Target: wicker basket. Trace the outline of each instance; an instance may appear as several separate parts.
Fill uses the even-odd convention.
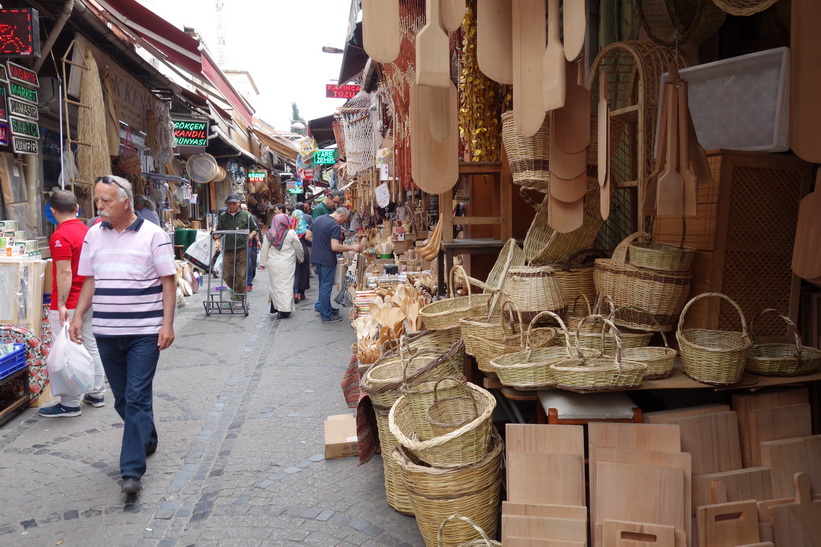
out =
[[[449,433],[426,440],[420,440],[407,398],[400,397],[391,409],[389,417],[389,426],[397,441],[414,453],[422,461],[435,467],[459,467],[473,464],[484,458],[487,452],[492,424],[492,412],[496,405],[496,398],[486,390],[471,383],[466,383],[467,388],[472,391],[480,412],[476,419]]]
[[[650,37],[654,42],[667,46],[674,46],[690,42],[697,45],[714,34],[724,22],[726,14],[714,4],[712,0],[639,0],[639,10],[644,27]]]
[[[502,305],[502,313],[497,316],[473,317],[460,319],[460,327],[465,344],[466,353],[473,356],[476,360],[478,368],[484,372],[490,372],[489,359],[510,346],[521,349],[524,345],[524,332],[521,313],[513,302],[506,299]],[[510,334],[505,331],[505,310],[510,307],[508,316],[513,324]]]
[[[440,524],[448,517],[456,513],[469,518],[492,537],[496,536],[501,492],[503,441],[493,428],[489,434],[489,447],[485,457],[474,464],[457,468],[430,467],[419,461],[407,448],[399,444],[391,453],[401,472],[403,482],[409,494],[419,528],[426,545],[430,547],[437,545]],[[444,545],[458,545],[476,538],[475,531],[457,527],[449,527],[442,533]]]
[[[470,390],[463,387],[462,394],[457,396],[450,396],[444,391],[440,394],[437,387],[443,379],[439,379],[434,387],[434,394],[433,403],[426,408],[425,417],[435,436],[445,435],[459,428],[476,419],[479,415],[479,410],[474,395]]]
[[[489,273],[485,282],[471,277],[466,277],[465,282],[470,283],[483,289],[483,292],[493,294],[489,307],[489,314],[496,315],[500,308],[503,299],[501,289],[508,271],[510,267],[520,266],[525,264],[525,255],[515,239],[511,237],[502,248],[493,267]],[[457,277],[458,282],[461,277]]]
[[[774,5],[779,0],[713,0],[713,3],[723,11],[729,14],[737,16],[749,16],[760,12]]]
[[[521,312],[523,320],[529,322],[538,314],[543,311],[550,311],[562,316],[566,314],[567,304],[553,268],[546,266],[523,266],[510,268],[504,283],[504,291]]]
[[[768,308],[758,313],[751,322],[750,331],[752,345],[746,366],[746,370],[760,375],[771,376],[797,376],[815,372],[821,365],[821,350],[811,347],[801,345],[801,338],[796,326],[790,319],[774,309]],[[755,325],[757,320],[763,315],[770,312],[778,314],[793,332],[794,338],[794,343],[768,343],[756,344]]]
[[[418,312],[426,329],[433,330],[443,330],[458,327],[460,318],[480,315],[488,306],[493,295],[489,294],[471,295],[470,283],[465,283],[468,295],[463,297],[454,297],[455,273],[459,272],[466,280],[467,276],[461,266],[455,266],[451,270],[449,288],[450,298],[440,300],[427,305]]]
[[[387,501],[388,505],[398,512],[410,515],[414,514],[410,497],[404,486],[399,467],[394,459],[383,455],[391,454],[398,443],[395,437],[391,432],[389,426],[389,419],[390,407],[386,408],[377,404],[373,404],[374,411],[376,419],[380,448],[382,454],[384,481]]]
[[[643,363],[648,366],[643,378],[645,380],[656,380],[669,377],[673,372],[674,364],[677,351],[669,346],[667,338],[664,332],[659,329],[665,347],[652,346],[629,348],[622,348],[622,355],[624,360]],[[643,310],[634,307],[635,311],[645,313],[654,319],[654,316]]]
[[[611,259],[597,259],[595,263],[594,276],[597,292],[601,295],[610,297],[616,307],[623,308],[614,317],[614,323],[619,326],[641,330],[656,330],[656,322],[663,330],[669,331],[674,328],[677,318],[688,298],[692,277],[692,273],[672,273],[641,269],[627,263],[626,258],[629,245],[639,237],[646,237],[643,233],[637,232],[623,240],[616,248]],[[646,314],[633,311],[630,307],[640,308],[654,315],[656,320],[651,322]],[[602,309],[606,314],[611,310]]]
[[[594,321],[585,321],[586,317],[576,324],[575,329],[570,329],[575,332],[575,339],[577,347],[597,351],[602,354],[613,355],[616,349],[616,341],[615,336],[612,332],[608,332],[608,324],[603,324],[599,328]],[[644,332],[638,333],[620,330],[620,341],[622,349],[631,348],[643,348],[649,344],[652,334]],[[610,299],[606,297],[601,299],[596,308],[604,307],[603,303],[607,304],[611,310],[617,310]],[[630,307],[629,312],[634,313],[638,308]],[[612,321],[614,313],[612,312],[608,318]],[[598,310],[594,310],[593,315],[598,314]],[[617,308],[621,312],[625,308]]]
[[[577,344],[578,357],[551,364],[550,367],[556,379],[556,387],[577,392],[597,392],[629,389],[639,386],[647,367],[642,363],[621,360],[621,337],[616,325],[604,316],[595,314],[587,317],[583,322],[589,320],[600,320],[608,326],[615,339],[615,353],[613,357],[601,355],[594,357],[586,357]]]
[[[571,331],[575,331],[583,318],[593,313],[593,309],[591,308],[590,301],[586,295],[582,294],[578,294],[573,301],[572,306],[569,306],[566,318],[567,327]],[[586,332],[597,332],[597,327],[592,324],[588,324],[583,326]],[[580,309],[580,299],[582,299],[585,305],[585,309]]]
[[[734,301],[724,294],[707,292],[696,296],[687,303],[681,314],[676,335],[679,345],[684,372],[696,381],[713,385],[729,385],[737,383],[740,379],[750,353],[751,341],[748,335],[746,321],[741,309]],[[685,329],[684,324],[687,311],[697,300],[708,297],[718,297],[727,300],[736,310],[740,316],[741,332],[727,331],[697,328]]]
[[[683,273],[690,272],[690,267],[696,251],[689,247],[672,245],[644,240],[636,240],[629,244],[629,263],[636,267],[666,272]]]
[[[420,439],[427,440],[439,435],[432,426],[427,417],[427,410],[437,399],[437,388],[439,397],[446,398],[465,396],[467,391],[464,385],[466,380],[464,375],[456,375],[437,378],[430,378],[410,383],[404,383],[401,387],[401,393],[408,399],[416,424]],[[441,381],[449,381],[445,384],[440,386]]]
[[[512,176],[512,182],[524,188],[535,190],[544,193],[548,193],[548,182],[550,177],[549,164],[550,117],[546,116],[541,128],[532,136],[527,137],[518,132],[513,121],[513,110],[502,113],[502,140],[508,159]]]
[[[594,262],[595,258],[606,258],[605,252],[594,249],[586,249],[573,254],[563,263],[552,264],[558,281],[567,302],[574,302],[580,295],[584,295],[589,303],[596,301],[596,291],[593,276]]]
[[[437,539],[437,547],[445,547],[445,528],[449,523],[457,520],[462,521],[473,528],[475,532],[479,535],[479,538],[470,540],[459,544],[458,547],[499,547],[503,546],[500,542],[490,539],[486,533],[470,519],[461,515],[451,515],[440,524]]]

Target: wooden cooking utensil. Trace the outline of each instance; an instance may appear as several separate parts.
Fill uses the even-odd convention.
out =
[[[669,110],[668,105],[672,88],[668,82],[665,86],[662,96],[661,113],[659,129],[658,144],[656,152],[655,163],[654,169],[648,176],[645,181],[642,210],[644,216],[656,216],[656,209],[658,179],[659,175],[664,171],[667,153],[667,127],[668,123],[667,114]]]
[[[583,0],[565,0],[563,4],[563,34],[564,40],[563,44],[565,57],[569,61],[574,61],[581,53],[584,46],[586,26],[586,2]]]
[[[448,87],[451,81],[450,76],[450,70],[449,39],[440,22],[439,0],[427,0],[426,5],[426,24],[416,35],[416,84],[434,87]]]
[[[657,214],[661,216],[683,216],[683,180],[679,172],[679,160],[678,101],[677,93],[674,88],[668,98],[667,111],[667,150],[665,168],[658,177],[656,203]],[[668,86],[675,88],[675,84],[667,83]]]
[[[455,92],[455,86],[451,83],[447,88],[431,87],[429,93],[430,99],[429,122],[430,133],[434,140],[440,143],[446,142],[449,136],[452,131],[458,131],[458,128],[452,124],[454,118],[448,114],[451,112],[456,112],[458,108],[457,95]]]
[[[535,135],[541,127],[545,116],[545,109],[543,99],[543,69],[541,61],[544,52],[545,36],[544,16],[545,12],[544,0],[512,0],[512,23],[513,93],[514,125],[522,135],[527,137]]]
[[[458,181],[458,131],[451,131],[444,142],[437,142],[430,133],[431,88],[414,84],[410,84],[410,99],[411,147],[411,171],[414,182],[422,190],[430,194],[438,194],[451,189]],[[449,124],[455,128],[457,124],[457,112],[455,106],[446,115],[451,118]],[[451,83],[451,94],[456,95],[455,86]]]
[[[466,0],[440,0],[440,13],[442,25],[448,32],[453,32],[461,27],[462,22],[465,16],[466,6]]]
[[[574,154],[586,150],[590,142],[590,130],[591,100],[590,91],[583,85],[583,76],[584,68],[582,63],[567,63],[566,68],[567,79],[566,92],[566,98],[564,106],[553,111],[555,132],[551,130],[551,137],[557,132],[557,138],[555,142],[558,149],[567,154]],[[551,164],[553,159],[551,155]]]
[[[821,500],[812,501],[810,480],[807,474],[798,472],[794,475],[795,493],[795,502],[782,505],[776,505],[771,508],[773,521],[774,543],[779,546],[802,547],[810,547],[817,546],[821,533]]]
[[[821,230],[821,169],[817,174],[814,191],[803,198],[799,205],[792,261],[792,271],[798,276],[804,279],[811,280],[821,276]]]
[[[697,204],[697,178],[690,165],[690,157],[689,150],[690,146],[689,131],[689,124],[686,122],[689,117],[687,81],[679,81],[677,90],[678,96],[679,143],[680,153],[680,172],[683,182],[683,206],[684,216],[689,217],[694,217],[698,215]]]
[[[607,79],[606,72],[602,71],[599,75],[599,100],[597,114],[597,155],[598,181],[600,189],[600,214],[605,221],[609,216],[611,201],[611,190],[609,182],[610,172],[610,162],[609,149],[610,139],[609,132],[610,126],[609,111],[607,99]]]
[[[574,202],[568,203],[549,196],[548,203],[548,224],[555,230],[560,233],[569,233],[581,227],[584,220],[584,197]]]
[[[512,45],[512,6],[510,0],[478,0],[477,9],[477,61],[480,71],[491,79],[502,84],[513,84]]]
[[[362,0],[362,36],[364,48],[370,58],[381,63],[392,63],[398,56],[400,51],[401,39],[399,7],[399,0]]]
[[[806,161],[813,163],[821,163],[821,137],[817,131],[821,122],[821,103],[818,99],[821,95],[821,74],[818,70],[817,52],[821,49],[821,33],[818,32],[817,23],[821,18],[821,4],[815,0],[792,0],[791,5],[790,62],[790,86],[789,123],[790,145],[794,153]]]
[[[689,114],[689,109],[687,123],[689,128],[688,133],[690,164],[693,171],[699,184],[709,184],[712,180],[712,173],[705,149],[699,143],[692,118]]]
[[[545,112],[561,108],[565,105],[566,94],[565,73],[565,59],[564,48],[559,33],[559,0],[548,0],[548,21],[547,46],[543,54],[543,105]],[[531,15],[535,19],[539,16],[535,13]]]

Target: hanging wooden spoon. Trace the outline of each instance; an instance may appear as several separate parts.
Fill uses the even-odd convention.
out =
[[[480,71],[489,78],[501,84],[513,84],[512,53],[512,6],[510,0],[478,0],[477,7],[477,61]]]
[[[564,42],[563,42],[565,58],[569,61],[573,61],[580,55],[584,46],[586,27],[586,4],[585,0],[565,0],[563,3],[563,18]]]
[[[677,88],[678,98],[678,109],[680,148],[680,171],[683,181],[683,214],[687,217],[694,217],[698,215],[697,204],[697,178],[690,165],[690,154],[689,125],[686,120],[689,118],[688,99],[688,86],[686,81],[680,80]]]
[[[679,163],[680,151],[678,119],[678,95],[675,89],[676,84],[668,83],[673,88],[669,98],[667,128],[667,152],[665,170],[659,175],[656,202],[657,214],[661,216],[683,216],[683,180],[679,172]]]
[[[565,105],[566,90],[565,59],[564,48],[559,33],[559,0],[548,0],[548,20],[547,45],[543,57],[543,106],[545,111],[550,111],[561,108]],[[539,15],[534,12],[531,16],[535,19]]]
[[[609,139],[610,141],[609,130],[610,126],[609,111],[607,99],[607,77],[606,72],[602,71],[599,75],[599,99],[597,115],[597,145],[598,181],[600,189],[600,211],[601,215],[604,220],[608,219],[611,203],[610,172]]]
[[[440,0],[440,10],[442,25],[449,32],[454,32],[460,28],[464,19],[466,10],[466,0]]]
[[[369,57],[381,63],[391,63],[399,56],[402,35],[400,29],[399,0],[362,0],[362,36],[364,48]]]
[[[440,0],[426,0],[426,24],[416,35],[416,83],[421,86],[440,87],[447,88],[450,84],[450,68],[449,39],[440,22],[440,12],[439,8]]]
[[[544,54],[545,34],[544,20],[545,16],[545,7],[544,0],[512,0],[513,78],[513,100],[514,124],[519,133],[527,137],[535,135],[541,127],[544,120],[545,110],[543,100],[543,73],[542,58]]]

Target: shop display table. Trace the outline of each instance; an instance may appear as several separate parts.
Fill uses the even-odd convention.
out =
[[[437,275],[438,285],[437,294],[441,297],[446,295],[445,285],[447,281],[448,274],[453,266],[453,256],[459,254],[494,254],[498,255],[506,243],[505,241],[489,238],[476,238],[474,239],[457,239],[451,242],[443,241],[437,259]]]

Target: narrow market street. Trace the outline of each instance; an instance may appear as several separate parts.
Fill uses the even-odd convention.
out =
[[[162,353],[154,385],[155,416],[160,439],[158,452],[149,458],[141,494],[128,497],[120,492],[118,461],[122,427],[109,390],[104,409],[84,405],[81,417],[52,419],[37,416],[37,408],[29,408],[0,428],[0,545],[112,546],[257,545],[424,545],[414,519],[396,512],[386,504],[381,456],[359,467],[356,458],[324,459],[323,422],[327,416],[348,412],[339,384],[348,361],[354,334],[347,321],[322,325],[313,309],[317,281],[289,319],[281,320],[269,315],[267,302],[268,273],[259,271],[251,297],[251,315],[204,315],[204,290],[186,299],[188,305],[177,310],[175,344]]]

